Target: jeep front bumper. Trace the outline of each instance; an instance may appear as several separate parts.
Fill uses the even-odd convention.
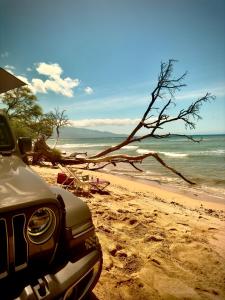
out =
[[[37,284],[33,286],[29,285],[25,287],[21,294],[16,300],[44,300],[61,299],[66,300],[74,291],[76,295],[76,299],[82,299],[94,286],[96,284],[101,272],[102,266],[102,256],[100,251],[94,250],[74,263],[69,262],[63,269],[54,274],[48,274],[43,277],[37,280]]]

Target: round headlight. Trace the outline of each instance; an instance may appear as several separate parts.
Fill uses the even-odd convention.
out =
[[[55,215],[51,209],[47,208],[39,208],[33,213],[28,222],[27,231],[28,236],[31,241],[35,243],[42,243],[46,241],[50,238],[54,231],[56,223],[56,220]]]

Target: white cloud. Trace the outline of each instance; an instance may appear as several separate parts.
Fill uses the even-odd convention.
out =
[[[37,68],[36,69],[38,73],[44,75],[48,76],[52,78],[59,78],[61,75],[63,71],[59,64],[55,63],[53,64],[49,64],[42,62],[40,63],[39,63]]]
[[[33,78],[32,81],[32,85],[31,83],[32,89],[32,91],[35,93],[39,92],[40,93],[47,93],[44,82],[40,79]]]
[[[139,119],[131,119],[128,118],[124,119],[92,119],[74,120],[70,120],[70,123],[72,127],[82,127],[107,126],[122,126],[131,125],[135,125],[141,120]]]
[[[94,93],[92,92],[94,92],[92,88],[88,86],[89,87],[87,87],[84,89],[85,93],[89,95],[92,94]]]
[[[16,76],[27,84],[34,94],[39,93],[44,93],[46,94],[49,90],[55,93],[60,94],[66,97],[73,97],[73,90],[80,85],[80,79],[75,79],[68,77],[62,78],[63,71],[60,65],[56,63],[52,64],[48,64],[43,62],[40,63],[36,64],[36,70],[40,75],[44,75],[47,77],[45,80],[38,78],[34,78],[30,81],[24,76],[19,76],[14,73],[15,68],[14,66],[6,65],[5,68],[7,71]],[[90,93],[93,91],[89,86],[87,92]],[[27,68],[26,71],[32,71],[32,68]]]
[[[73,97],[73,89],[78,86],[79,86],[81,80],[77,79],[73,79],[69,77],[64,78],[60,77],[63,72],[63,71],[59,64],[55,63],[56,64],[49,64],[42,62],[43,63],[39,63],[36,69],[39,74],[47,76],[49,78],[44,81],[40,79],[34,79],[32,80],[34,93],[39,92],[45,93],[49,90],[67,97]]]
[[[29,72],[33,71],[32,70],[32,68],[28,67],[26,70]]]

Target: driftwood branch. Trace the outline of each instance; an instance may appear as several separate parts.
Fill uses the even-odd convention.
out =
[[[142,171],[141,169],[136,166],[136,163],[140,163],[148,157],[153,157],[163,166],[190,184],[195,184],[182,174],[170,166],[155,152],[150,152],[143,155],[131,156],[123,154],[111,154],[114,152],[123,148],[123,147],[135,142],[140,142],[146,139],[159,139],[168,138],[174,136],[181,136],[195,142],[199,142],[200,140],[188,135],[183,134],[181,135],[168,132],[162,132],[166,125],[179,122],[183,124],[185,128],[194,129],[198,120],[201,119],[199,112],[202,105],[206,102],[213,100],[216,97],[207,92],[205,95],[193,102],[188,107],[184,108],[172,115],[169,110],[176,105],[175,102],[175,94],[186,86],[183,82],[188,72],[186,72],[176,77],[173,76],[173,70],[176,60],[170,60],[166,63],[161,63],[160,73],[159,74],[157,83],[150,96],[149,103],[138,124],[124,140],[118,144],[107,148],[92,156],[86,157],[65,158],[60,160],[61,163],[68,164],[74,164],[85,165],[85,168],[93,170],[99,170],[111,164],[115,166],[119,163],[128,163],[137,170]],[[145,128],[145,133],[140,131]],[[62,114],[63,117],[64,110]]]
[[[194,184],[195,183],[189,180],[183,175],[179,172],[165,163],[163,159],[155,152],[150,152],[142,155],[134,156],[124,154],[112,155],[103,157],[95,158],[77,158],[76,160],[68,159],[62,159],[60,162],[67,165],[72,164],[78,164],[91,163],[96,165],[102,163],[106,163],[100,167],[97,168],[101,169],[110,164],[127,163],[131,164],[134,168],[140,171],[142,171],[133,164],[139,162],[141,162],[148,157],[154,157],[160,164],[174,173],[190,184]]]
[[[177,78],[173,78],[173,67],[176,60],[169,60],[169,63],[161,63],[161,70],[159,75],[157,84],[151,95],[149,104],[140,121],[126,139],[117,145],[108,148],[91,157],[93,158],[97,158],[108,154],[120,149],[129,144],[149,138],[163,138],[172,136],[173,134],[169,132],[161,134],[160,130],[164,128],[169,123],[173,123],[180,121],[184,124],[185,128],[194,129],[196,121],[200,119],[199,111],[203,103],[215,99],[215,97],[209,93],[207,93],[202,97],[198,99],[185,109],[179,111],[176,116],[171,117],[167,112],[171,107],[175,105],[174,101],[171,100],[175,97],[175,93],[186,85],[182,83],[188,73],[186,72]],[[161,108],[155,107],[156,101],[158,105],[158,100],[165,101],[165,104],[162,104]],[[199,141],[187,135],[182,135],[182,136],[195,142]],[[146,134],[141,134],[140,132],[144,127],[150,131]],[[157,116],[151,113],[158,109],[159,111]],[[167,97],[168,93],[170,97],[168,101]]]

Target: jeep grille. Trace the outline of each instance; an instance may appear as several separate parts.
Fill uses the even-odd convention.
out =
[[[25,214],[20,214],[12,216],[5,218],[1,218],[0,221],[0,279],[6,277],[10,272],[19,271],[27,266],[28,253],[27,242],[24,235],[25,218]]]

